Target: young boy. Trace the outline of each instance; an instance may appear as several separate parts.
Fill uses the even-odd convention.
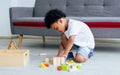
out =
[[[65,14],[61,11],[57,9],[53,9],[48,12],[47,13],[45,16],[45,23],[47,27],[62,33],[61,39],[61,43],[59,49],[57,57],[58,56],[62,56],[66,58],[68,58],[66,57],[70,54],[68,53],[72,53],[70,51],[73,46],[77,47],[77,50],[75,58],[76,61],[82,63],[82,62],[86,62],[93,54],[93,50],[95,46],[94,39],[93,35],[89,27],[84,23],[83,22],[71,19],[67,19]],[[63,51],[64,49],[64,53]]]

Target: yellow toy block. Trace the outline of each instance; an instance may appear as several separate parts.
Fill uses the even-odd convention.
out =
[[[41,63],[40,66],[42,68],[46,68],[45,64],[43,63]]]
[[[71,64],[75,64],[74,60],[71,60],[67,63]]]

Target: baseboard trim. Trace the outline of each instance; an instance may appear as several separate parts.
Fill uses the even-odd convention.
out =
[[[23,39],[42,39],[42,36],[29,36],[25,35],[24,34]],[[16,35],[17,36],[0,36],[0,39],[16,39],[20,37]],[[55,40],[57,39],[58,40],[61,38],[57,36],[58,37],[54,36],[45,36],[45,39],[48,40],[50,39]]]
[[[120,38],[95,38],[95,42],[100,43],[120,43]],[[20,37],[17,35],[15,36],[0,36],[0,39],[18,39]],[[23,39],[42,39],[42,36],[25,36],[27,35],[23,36]],[[45,39],[48,40],[60,40],[60,37],[56,36],[58,37],[54,36],[45,36]]]
[[[0,39],[15,39],[19,37],[20,36],[0,36]]]
[[[98,43],[120,43],[120,38],[95,38],[95,42]]]

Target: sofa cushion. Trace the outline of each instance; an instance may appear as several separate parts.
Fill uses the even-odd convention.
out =
[[[111,0],[36,0],[34,12],[34,16],[37,17],[44,17],[46,12],[50,10],[51,9],[52,9],[56,8],[61,10],[66,13],[67,16],[84,17],[114,17],[112,16],[116,17],[120,17],[120,11],[117,10],[120,10],[120,0],[113,0],[115,1]]]
[[[42,17],[21,17],[17,18],[14,18],[13,17],[12,22],[37,22],[44,21],[44,18]]]

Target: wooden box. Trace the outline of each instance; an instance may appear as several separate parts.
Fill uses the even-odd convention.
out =
[[[25,66],[29,61],[29,50],[0,50],[0,66]]]

